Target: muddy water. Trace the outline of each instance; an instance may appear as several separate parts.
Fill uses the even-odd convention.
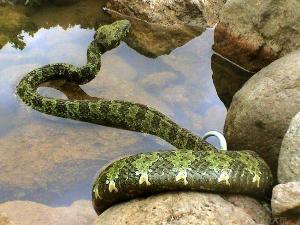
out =
[[[11,200],[29,200],[51,205],[66,205],[78,199],[90,199],[90,191],[94,177],[99,169],[113,160],[123,156],[139,152],[173,148],[169,144],[158,138],[152,136],[44,115],[25,106],[14,94],[16,85],[25,74],[35,68],[49,63],[64,62],[80,66],[86,63],[86,49],[93,36],[95,29],[98,25],[111,22],[111,18],[102,13],[98,1],[90,0],[66,7],[58,7],[50,6],[38,11],[27,12],[23,9],[1,8],[21,15],[20,26],[12,26],[0,35],[1,46],[0,55],[0,202]],[[150,105],[171,117],[174,121],[200,135],[210,130],[222,131],[227,111],[217,94],[214,83],[225,83],[212,80],[212,59],[213,29],[190,29],[181,36],[171,32],[166,36],[165,28],[153,27],[155,35],[149,39],[143,39],[143,28],[136,26],[133,34],[126,42],[103,56],[101,72],[93,81],[81,87],[60,81],[49,83],[38,89],[42,94],[59,98],[75,98],[79,99],[101,97],[112,99],[122,99]],[[24,32],[26,26],[22,26],[25,16],[31,32]],[[21,41],[21,48],[12,43],[17,40]],[[220,65],[216,73],[223,73]],[[241,85],[247,78],[244,77],[239,81]],[[175,38],[170,45],[170,37]],[[12,30],[16,27],[20,30]]]

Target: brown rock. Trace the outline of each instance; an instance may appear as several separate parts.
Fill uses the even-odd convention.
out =
[[[272,207],[272,213],[275,215],[279,215],[284,213],[288,213],[298,215],[300,214],[300,182],[291,182],[284,184],[280,184],[276,186],[273,188],[271,205]]]
[[[119,14],[115,12],[109,12],[115,20],[122,19],[126,19],[130,21],[131,25],[130,33],[129,34],[125,41],[129,46],[145,56],[153,58],[157,57],[161,55],[169,54],[172,50],[183,45],[192,39],[199,35],[204,31],[206,27],[205,23],[198,24],[197,26],[193,26],[181,23],[168,26],[166,26],[160,23],[149,23],[145,21],[130,17]]]
[[[241,90],[236,93],[229,109],[225,123],[224,132],[228,145],[228,149],[248,149],[256,151],[260,156],[264,158],[271,168],[275,175],[277,171],[278,156],[282,140],[287,130],[291,120],[300,108],[300,78],[299,74],[300,68],[300,49],[274,62],[256,74],[247,81]]]
[[[114,10],[131,17],[135,17],[146,21],[151,23],[155,23],[162,24],[167,26],[177,24],[186,24],[194,26],[201,26],[201,24],[207,24],[212,26],[218,21],[219,13],[225,2],[224,0],[219,0],[197,1],[199,0],[194,1],[176,0],[178,1],[170,0],[132,0],[128,1],[120,0],[108,0],[107,7]]]
[[[300,2],[296,0],[285,1],[281,0],[254,0],[250,1],[242,0],[231,0],[226,3],[221,13],[220,20],[215,31],[215,41],[214,50],[229,59],[251,71],[257,71],[264,67],[276,59],[283,56],[300,47]]]
[[[148,198],[135,200],[117,205],[109,209],[99,216],[93,225],[118,225],[125,224],[129,225],[144,224],[150,225],[161,224],[184,225],[188,224],[193,225],[231,224],[242,225],[268,224],[270,220],[270,216],[266,210],[254,200],[248,197],[241,196],[233,197],[236,200],[226,200],[219,195],[206,193],[182,192],[178,193],[168,193],[152,196]],[[231,201],[236,203],[232,205]],[[240,202],[245,202],[245,204]]]
[[[0,225],[65,225],[90,225],[95,218],[96,218],[96,214],[93,209],[91,201],[82,200],[74,202],[71,206],[67,207],[61,207],[53,208],[37,203],[33,202],[21,201],[16,201],[8,202],[0,204]]]

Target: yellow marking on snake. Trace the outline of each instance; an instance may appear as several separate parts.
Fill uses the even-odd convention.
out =
[[[179,171],[178,175],[177,173],[175,180],[176,178],[176,182],[181,181],[179,180],[183,180],[185,186],[186,185],[188,184],[187,177],[187,171],[185,170],[181,170],[183,171]]]
[[[112,191],[118,192],[118,189],[117,188],[114,180],[107,180],[106,182],[109,186],[108,190],[109,188],[109,192],[114,192]]]
[[[230,175],[228,171],[223,171],[225,172],[222,172],[218,178],[218,182],[222,182],[225,181],[226,185],[230,185],[229,179],[230,177]]]
[[[261,186],[260,185],[260,176],[255,173],[255,174],[252,180],[253,184],[255,181],[257,183],[257,187]]]
[[[147,173],[137,173],[137,175],[141,175],[139,179],[139,184],[142,185],[143,183],[147,183],[145,184],[148,185],[148,186],[152,184],[149,182],[149,178]]]

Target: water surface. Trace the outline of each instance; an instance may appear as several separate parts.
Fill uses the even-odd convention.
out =
[[[100,6],[96,0],[89,0],[67,7],[48,7],[36,12],[32,12],[25,14],[36,29],[34,32],[22,32],[18,34],[24,44],[22,48],[18,48],[9,42],[4,43],[0,51],[0,192],[0,202],[19,199],[40,202],[49,205],[66,205],[78,199],[90,199],[90,191],[94,177],[99,169],[113,160],[134,153],[174,148],[162,140],[152,136],[44,115],[25,106],[15,95],[15,87],[23,76],[35,68],[51,63],[63,62],[81,66],[86,63],[86,50],[98,25],[112,22],[108,16],[100,13]],[[92,82],[80,87],[60,81],[46,84],[38,90],[42,94],[59,98],[76,98],[81,99],[97,97],[104,97],[110,99],[120,99],[147,104],[170,116],[174,121],[200,135],[213,129],[222,132],[227,110],[217,94],[212,77],[211,63],[213,38],[213,29],[207,29],[200,35],[190,36],[190,41],[177,35],[173,44],[166,47],[164,38],[165,30],[157,26],[155,30],[155,41],[161,39],[158,52],[139,37],[140,30],[130,37],[127,43],[123,43],[117,48],[104,54],[100,73]]]

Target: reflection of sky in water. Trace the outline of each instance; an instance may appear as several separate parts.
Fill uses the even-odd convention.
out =
[[[147,150],[159,149],[163,146],[170,148],[167,144],[152,137],[106,128],[96,125],[71,121],[43,115],[24,106],[14,95],[15,87],[20,79],[28,72],[37,67],[50,63],[65,62],[77,65],[83,65],[86,61],[86,49],[93,36],[94,31],[81,29],[77,26],[64,30],[58,26],[48,30],[40,29],[33,37],[23,34],[26,47],[23,51],[13,49],[9,43],[0,50],[0,143],[1,149],[0,164],[4,168],[0,174],[0,178],[5,176],[15,180],[15,174],[27,177],[29,183],[32,178],[35,185],[19,183],[12,185],[8,179],[0,180],[0,189],[5,191],[0,192],[0,200],[25,199],[43,202],[53,205],[68,203],[81,198],[90,198],[90,189],[92,180],[98,168],[111,160],[125,155]],[[103,64],[99,76],[88,84],[82,87],[89,95],[98,97],[117,98],[148,104],[167,114],[181,125],[201,135],[210,130],[217,130],[222,131],[226,110],[216,93],[211,76],[210,60],[212,53],[211,47],[213,38],[213,30],[208,30],[199,37],[185,45],[175,50],[169,55],[159,57],[155,59],[146,58],[130,48],[124,43],[118,48],[106,53],[103,57]],[[165,79],[163,74],[168,74]],[[29,168],[32,162],[33,168]],[[34,167],[38,168],[35,172]]]

